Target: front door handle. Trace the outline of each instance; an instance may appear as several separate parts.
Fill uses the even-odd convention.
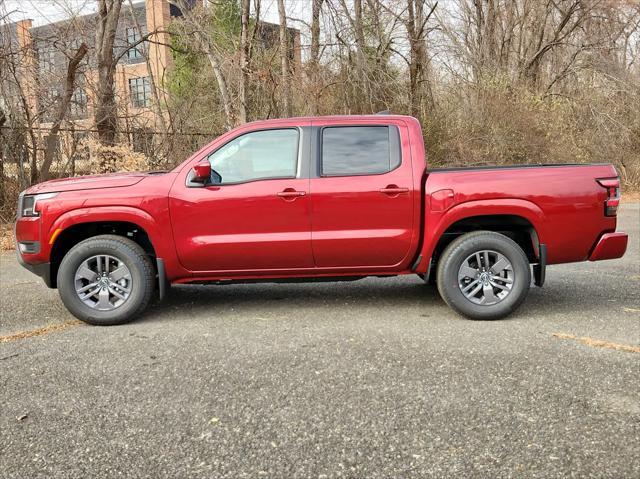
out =
[[[277,197],[278,196],[286,200],[292,200],[298,197],[305,196],[307,192],[303,191],[299,191],[295,190],[292,188],[286,188],[286,189],[282,191],[277,193]]]
[[[393,185],[388,185],[387,187],[380,189],[380,192],[384,194],[392,196],[397,195],[404,193],[408,193],[409,192],[409,188],[401,187],[391,184]]]

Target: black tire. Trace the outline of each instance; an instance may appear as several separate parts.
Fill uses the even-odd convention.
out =
[[[479,231],[462,235],[449,244],[441,256],[438,263],[437,276],[437,286],[443,300],[453,309],[460,314],[470,319],[477,320],[492,320],[504,318],[515,311],[525,299],[530,287],[531,279],[531,272],[528,260],[524,252],[519,245],[505,235],[489,231]],[[511,289],[505,297],[495,304],[487,305],[474,303],[463,294],[457,275],[464,261],[476,252],[489,250],[501,254],[511,263],[513,276]]]
[[[142,248],[136,243],[126,238],[115,235],[101,235],[84,240],[73,247],[64,257],[60,265],[57,276],[57,283],[61,299],[69,311],[80,320],[93,325],[114,325],[127,323],[141,315],[148,305],[153,294],[155,282],[155,272],[152,261]],[[76,272],[84,261],[96,255],[108,255],[122,262],[129,269],[131,280],[131,286],[128,298],[120,305],[111,310],[105,311],[98,310],[86,305],[80,298],[76,292],[75,279]]]

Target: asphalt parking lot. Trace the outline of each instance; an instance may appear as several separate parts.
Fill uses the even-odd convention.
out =
[[[0,478],[109,477],[274,477],[614,477],[640,477],[640,353],[640,237],[640,204],[625,203],[618,227],[632,234],[627,255],[621,260],[550,267],[545,288],[533,288],[522,308],[510,319],[493,322],[474,322],[461,319],[448,309],[435,291],[415,277],[364,280],[359,282],[286,285],[187,286],[173,288],[167,302],[155,305],[143,318],[129,325],[103,328],[74,324],[53,289],[49,291],[39,279],[19,267],[12,252],[0,255]],[[44,327],[41,335],[21,338],[20,333]]]

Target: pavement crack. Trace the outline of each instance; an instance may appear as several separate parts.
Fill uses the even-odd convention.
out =
[[[14,358],[20,355],[18,353],[3,357],[0,357],[0,361],[9,359]]]

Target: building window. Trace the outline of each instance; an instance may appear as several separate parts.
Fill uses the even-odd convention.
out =
[[[85,76],[81,72],[76,78],[76,85],[70,101],[70,116],[75,119],[87,118],[87,97],[85,87]]]
[[[126,28],[127,45],[133,45],[140,41],[141,37],[140,33],[137,28],[134,27]],[[126,55],[129,60],[134,60],[142,58],[142,51],[139,49],[140,45],[128,49]]]
[[[49,47],[38,49],[38,64],[40,72],[51,72],[54,70],[55,62],[55,51]]]
[[[40,97],[39,108],[41,112],[41,121],[45,123],[49,123],[54,121],[58,107],[61,96],[59,92],[53,89],[45,91]]]
[[[71,99],[70,112],[73,118],[87,118],[87,96],[85,91],[83,87],[79,86],[75,89]]]
[[[129,84],[132,106],[135,108],[149,107],[151,98],[151,86],[149,77],[141,77],[129,79]]]

